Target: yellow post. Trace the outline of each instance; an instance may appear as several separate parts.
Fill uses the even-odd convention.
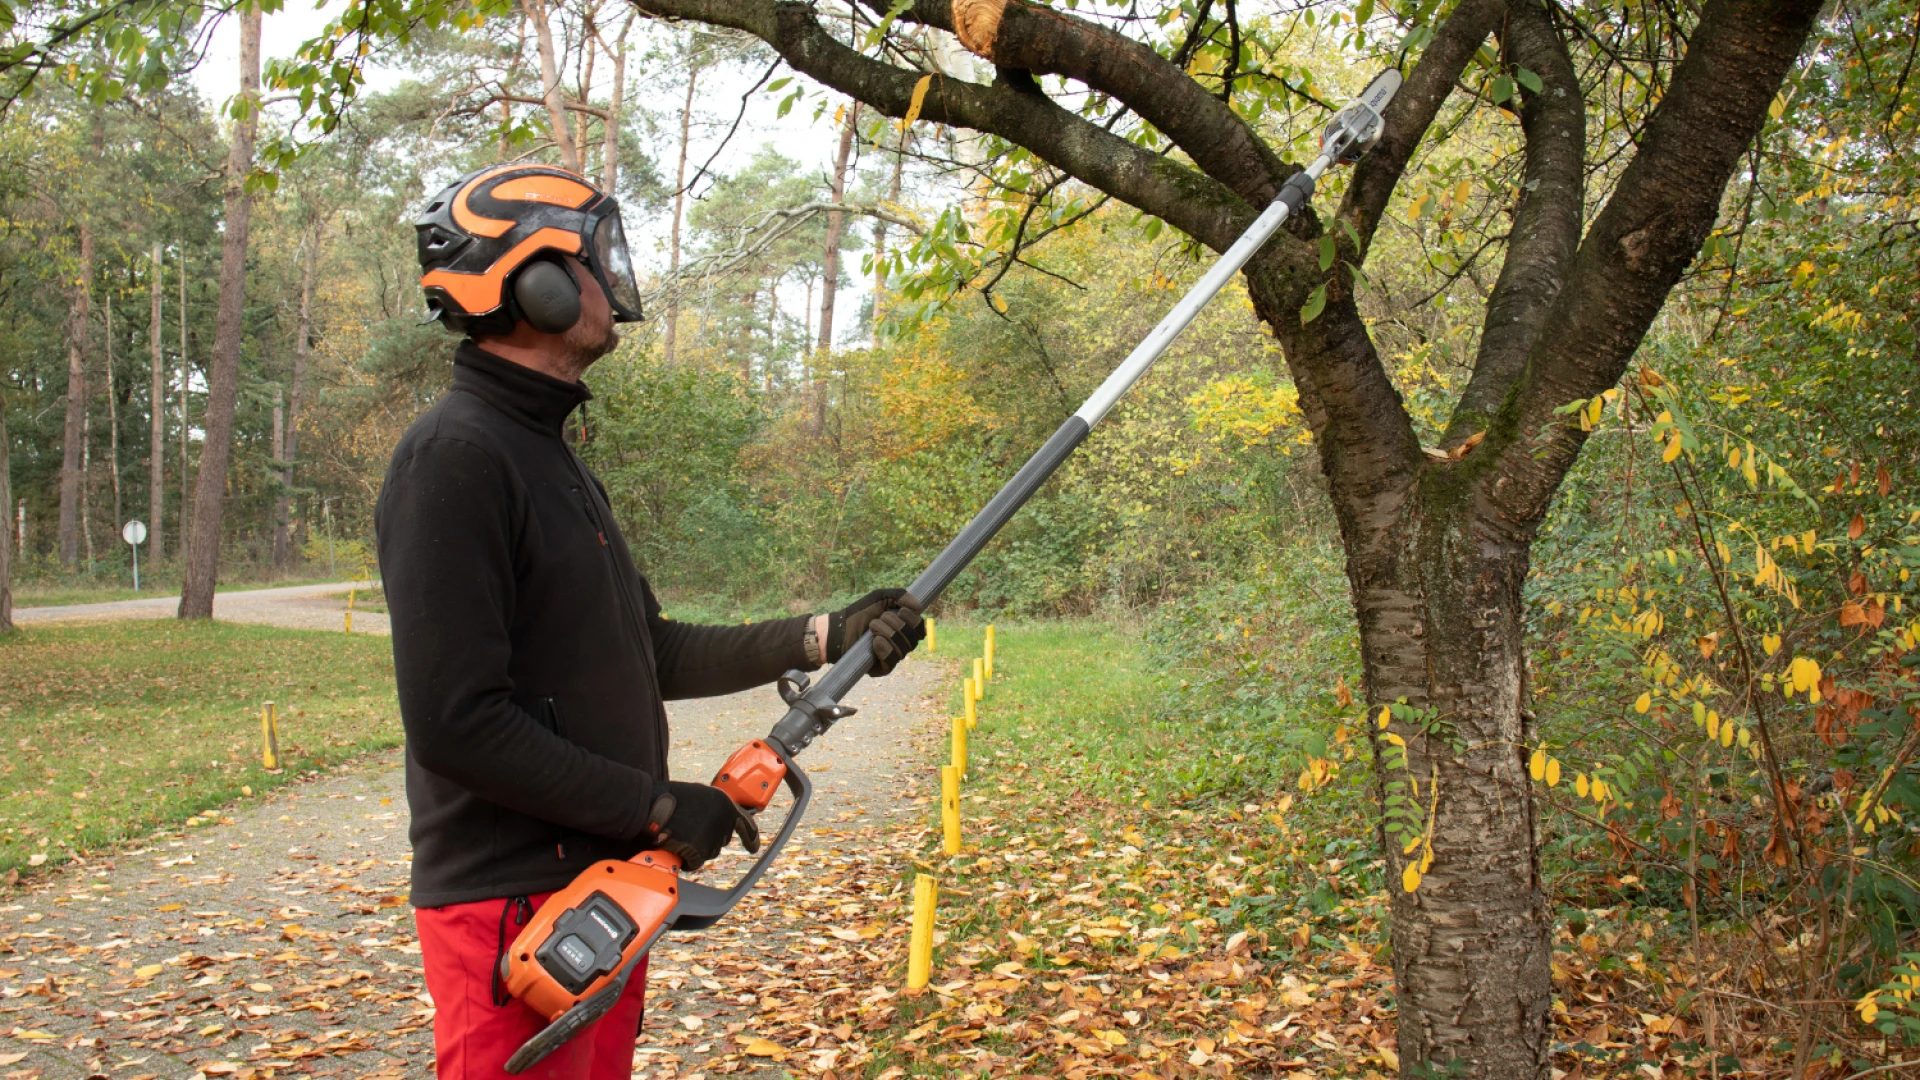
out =
[[[926,642],[929,654],[934,653],[937,647],[936,624],[933,618],[929,617],[924,620],[926,632]]]
[[[977,705],[978,697],[976,684],[972,678],[963,680],[964,726],[969,731],[977,726]]]
[[[955,717],[953,724],[951,755],[951,765],[959,773],[964,776],[967,764],[967,722],[965,717]]]
[[[352,619],[353,607],[357,590],[350,588],[349,593],[347,606],[344,614],[344,632],[349,634],[352,633]]]
[[[265,768],[271,770],[280,768],[277,744],[277,716],[274,702],[266,701],[261,717],[263,741],[262,763]]]
[[[972,663],[973,678],[976,698],[984,698],[984,685],[986,678],[984,658],[976,657]]]
[[[984,674],[986,679],[990,681],[993,675],[995,648],[995,629],[990,623],[985,630],[983,655],[984,661]]]
[[[911,991],[925,988],[930,980],[934,919],[937,896],[937,881],[929,875],[916,875],[914,892],[907,986]]]
[[[941,768],[943,835],[943,851],[950,856],[958,855],[961,843],[960,836],[959,793],[960,781],[959,770],[950,764]]]

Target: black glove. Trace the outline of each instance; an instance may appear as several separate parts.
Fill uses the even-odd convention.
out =
[[[873,632],[874,663],[869,673],[877,676],[886,675],[925,638],[925,628],[918,602],[903,589],[882,589],[871,592],[853,604],[829,616],[825,658],[828,663],[836,662],[868,629]]]
[[[752,854],[760,848],[758,827],[753,817],[721,790],[709,785],[668,780],[658,785],[644,836],[651,845],[679,857],[686,871],[696,871],[723,850],[733,835],[738,835],[744,848]]]

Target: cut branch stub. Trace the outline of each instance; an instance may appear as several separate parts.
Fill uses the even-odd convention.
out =
[[[955,35],[968,50],[985,59],[993,60],[992,54],[1006,0],[952,0],[951,13]]]

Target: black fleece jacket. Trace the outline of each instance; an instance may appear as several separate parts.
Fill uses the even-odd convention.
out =
[[[406,750],[414,906],[430,907],[558,889],[596,860],[634,855],[657,783],[668,776],[668,729],[663,700],[730,693],[772,681],[789,668],[804,667],[803,617],[739,626],[700,626],[667,621],[615,523],[603,487],[560,436],[566,416],[591,396],[583,385],[564,383],[497,357],[467,342],[457,349],[452,389],[405,432],[389,467],[375,513],[379,559],[389,611]]]

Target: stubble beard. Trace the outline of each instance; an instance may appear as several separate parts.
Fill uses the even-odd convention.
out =
[[[615,324],[609,317],[602,327],[589,326],[584,318],[579,321],[562,336],[566,364],[577,380],[598,359],[614,351],[621,339]]]

